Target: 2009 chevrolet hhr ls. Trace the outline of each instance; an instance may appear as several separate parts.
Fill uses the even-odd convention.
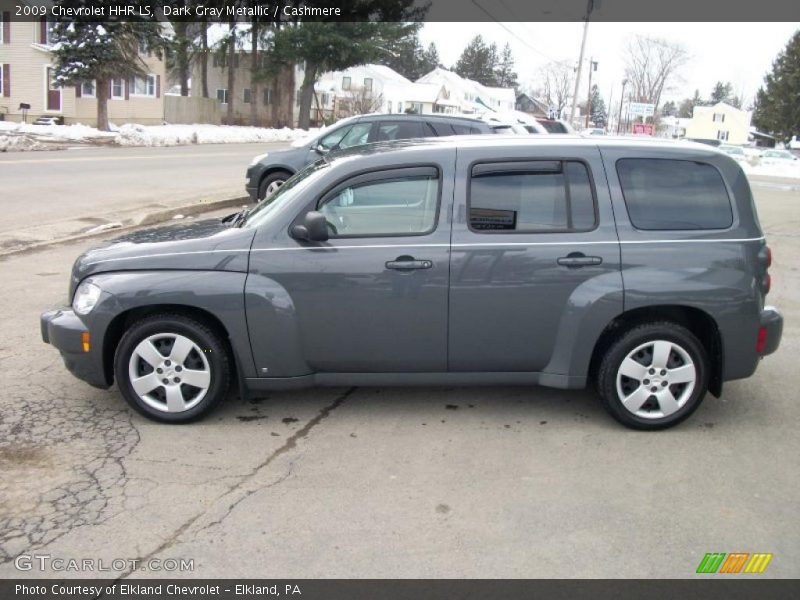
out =
[[[592,381],[608,411],[623,424],[640,429],[664,428],[685,419],[698,407],[707,390],[718,396],[725,381],[752,376],[761,358],[777,349],[782,331],[782,316],[764,302],[769,289],[771,254],[760,227],[746,176],[734,159],[707,145],[653,141],[473,136],[371,145],[332,154],[298,172],[267,201],[224,222],[207,222],[134,234],[79,257],[74,266],[70,288],[71,307],[45,313],[41,320],[43,339],[59,349],[69,370],[94,386],[109,387],[114,380],[131,406],[154,420],[185,422],[207,413],[224,395],[232,379],[249,392],[310,385],[535,384],[560,388],[582,388]]]

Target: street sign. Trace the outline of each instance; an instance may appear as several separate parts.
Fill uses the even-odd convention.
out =
[[[639,116],[646,117],[654,115],[655,106],[654,104],[634,102],[630,102],[629,107],[628,114],[632,116]]]
[[[652,124],[635,123],[633,126],[633,134],[647,135],[652,136],[654,132],[654,129]]]

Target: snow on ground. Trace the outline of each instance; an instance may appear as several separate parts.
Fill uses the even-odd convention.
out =
[[[267,142],[293,141],[309,135],[309,131],[288,128],[278,129],[238,126],[220,126],[204,124],[184,125],[168,125],[148,126],[129,124],[113,127],[114,131],[106,133],[84,125],[39,125],[5,122],[0,122],[0,151],[26,150],[40,149],[42,141],[57,143],[63,142],[82,143],[110,143],[122,146],[169,146],[195,144]]]
[[[800,179],[800,164],[796,161],[790,161],[795,164],[777,165],[751,165],[747,163],[742,164],[743,170],[749,175]]]

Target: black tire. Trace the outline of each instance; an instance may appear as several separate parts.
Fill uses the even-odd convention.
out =
[[[656,430],[671,427],[686,419],[699,407],[708,388],[709,374],[709,364],[706,350],[696,336],[683,326],[666,321],[644,323],[625,330],[613,341],[600,362],[596,379],[597,391],[604,407],[617,421],[630,428],[641,430]],[[654,417],[640,416],[625,407],[617,387],[617,376],[624,360],[635,350],[646,344],[662,340],[678,346],[688,355],[695,367],[694,387],[691,392],[681,384],[671,385],[668,381],[664,383],[658,370],[653,376],[649,368],[645,376],[659,379],[643,379],[640,383],[645,389],[640,394],[648,394],[648,389],[661,390],[662,385],[680,397],[686,392],[684,403],[674,412],[665,416],[657,416],[663,412],[656,394],[650,394],[641,411],[653,413]],[[624,392],[626,388],[638,390],[636,378],[630,379],[622,376],[620,389]],[[649,359],[645,348],[632,357],[646,366],[648,359],[653,367],[652,351]],[[669,354],[669,360],[680,366],[683,359],[673,347]],[[654,388],[644,387],[644,381],[650,381]]]
[[[231,370],[230,359],[226,345],[219,335],[202,322],[180,314],[160,314],[146,317],[136,322],[126,331],[116,349],[114,360],[114,371],[117,384],[125,400],[136,410],[145,416],[156,421],[171,423],[187,423],[201,418],[213,409],[224,397],[228,389]],[[209,371],[210,381],[204,395],[196,404],[181,412],[165,412],[150,405],[137,394],[131,383],[129,367],[133,352],[141,342],[151,336],[164,334],[166,344],[170,334],[176,334],[187,338],[202,350]],[[199,396],[199,388],[188,387],[182,383],[179,387],[184,398],[189,397],[187,404],[191,404],[191,399]],[[190,368],[189,361],[194,361],[204,369],[203,358],[198,356],[198,351],[194,350],[186,357],[185,376]],[[161,394],[165,394],[166,388],[162,387]],[[145,369],[153,369],[142,364]]]
[[[268,187],[275,182],[284,182],[291,177],[291,174],[285,171],[276,171],[269,174],[263,178],[259,185],[257,198],[259,202],[265,199]]]

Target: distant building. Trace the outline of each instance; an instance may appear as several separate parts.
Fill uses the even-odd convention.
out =
[[[442,68],[437,68],[417,80],[417,83],[435,84],[444,88],[448,93],[448,98],[457,113],[468,113],[483,112],[486,108],[496,111],[505,112],[514,110],[516,101],[515,91],[511,88],[500,88],[485,86],[475,81],[464,78],[453,72]]]
[[[418,114],[451,113],[456,112],[457,104],[451,101],[449,92],[444,86],[433,83],[414,83],[387,66],[375,64],[367,64],[351,67],[341,71],[323,73],[315,86],[315,98],[311,108],[312,122],[326,122],[347,116],[374,112],[389,113],[400,113],[413,112]]]
[[[522,93],[518,95],[517,94],[515,106],[516,110],[529,114],[535,117],[546,118],[551,118],[551,111],[547,104],[524,93]]]
[[[685,137],[693,139],[710,140],[718,140],[724,143],[739,145],[744,145],[748,143],[748,137],[750,132],[751,112],[738,109],[724,102],[720,102],[712,106],[695,106],[692,117],[686,125]]]
[[[75,87],[59,87],[54,80],[54,63],[51,51],[50,24],[43,20],[32,22],[7,19],[8,12],[3,12],[0,28],[0,111],[6,120],[21,121],[24,115],[20,105],[30,105],[26,118],[30,122],[41,116],[62,118],[65,124],[80,123],[96,127],[97,120],[96,83],[91,81]],[[147,74],[130,80],[114,79],[109,84],[108,119],[113,123],[160,124],[164,118],[164,102],[162,87],[165,77],[164,61],[142,52],[141,56],[146,66]]]

